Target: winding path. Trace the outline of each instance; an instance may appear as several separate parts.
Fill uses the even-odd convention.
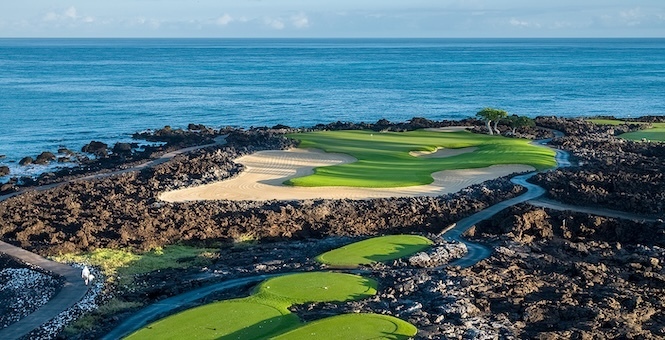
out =
[[[0,252],[4,253],[63,277],[65,281],[61,289],[44,305],[29,315],[12,324],[7,327],[0,330],[0,339],[17,339],[26,335],[43,324],[47,322],[74,305],[84,297],[88,289],[81,277],[81,271],[71,266],[48,260],[38,255],[23,249],[4,242],[0,241]]]
[[[527,181],[530,177],[534,176],[537,172],[530,173],[516,176],[511,179],[511,182],[526,188],[527,191],[521,195],[505,201],[500,202],[476,213],[457,222],[454,227],[442,234],[442,237],[459,242],[464,243],[467,248],[467,254],[463,257],[452,262],[448,265],[464,267],[469,267],[486,258],[491,255],[492,250],[482,245],[463,239],[462,235],[473,226],[482,221],[490,218],[506,208],[540,197],[547,191],[543,188]],[[555,149],[556,168],[567,167],[571,165],[568,153],[559,149]],[[534,143],[544,147],[551,139],[534,141]],[[559,131],[554,131],[556,136],[562,136]]]
[[[44,305],[32,313],[7,327],[0,329],[0,340],[17,339],[23,337],[38,327],[56,317],[62,312],[70,308],[84,297],[88,289],[81,277],[81,271],[71,266],[48,260],[36,254],[4,242],[0,240],[0,252],[19,259],[27,263],[41,268],[64,278],[64,283],[61,289]],[[91,175],[67,181],[25,189],[6,195],[0,196],[0,202],[30,191],[45,191],[74,181],[99,179],[130,172],[137,171],[164,163],[181,154],[216,145],[222,145],[226,143],[226,134],[215,138],[215,143],[185,148],[166,153],[158,158],[150,161],[127,168],[105,173]]]

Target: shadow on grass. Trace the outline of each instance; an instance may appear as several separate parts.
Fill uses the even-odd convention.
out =
[[[221,340],[254,339],[264,339],[278,335],[301,326],[302,325],[297,315],[289,313],[289,314],[279,316],[267,319],[229,334],[216,338]]]
[[[364,256],[364,258],[373,262],[383,262],[398,259],[421,251],[430,247],[430,244],[415,244],[393,243],[389,243],[394,247],[393,250],[388,253],[380,254],[376,254]]]

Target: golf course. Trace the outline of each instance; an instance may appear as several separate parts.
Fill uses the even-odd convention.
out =
[[[404,257],[423,250],[429,247],[433,243],[429,239],[416,235],[389,235],[387,236],[376,237],[354,243],[329,251],[318,256],[316,260],[322,263],[335,267],[356,267],[360,265],[392,260]]]
[[[362,299],[376,294],[377,286],[376,281],[355,275],[329,272],[312,272],[287,275],[267,280],[257,286],[249,297],[212,303],[185,311],[163,319],[149,325],[131,335],[126,339],[181,339],[185,338],[212,339],[224,338],[233,339],[252,339],[269,337],[301,325],[299,318],[288,310],[291,305],[312,302],[341,302]],[[358,324],[362,324],[362,320],[357,320]]]
[[[628,140],[640,141],[644,140],[653,141],[657,141],[661,142],[665,141],[665,123],[651,123],[652,127],[650,128],[632,132],[628,132],[617,136]],[[627,124],[646,124],[648,123],[639,122],[625,121],[613,119],[588,119],[595,124],[602,125],[611,125],[613,126]]]
[[[343,339],[406,339],[416,334],[417,330],[413,325],[391,316],[368,313],[338,315],[303,324],[289,309],[292,305],[314,302],[343,302],[363,299],[377,294],[378,285],[375,280],[356,275],[331,272],[309,272],[280,276],[266,280],[255,287],[249,297],[215,302],[181,312],[154,322],[130,335],[125,339],[177,339],[186,338],[209,339],[259,339],[266,338],[287,339],[319,338],[325,334],[326,338]],[[317,258],[318,262],[342,266],[351,266],[395,259],[415,253],[429,247],[432,243],[429,239],[416,235],[391,235],[366,239],[322,254]]]
[[[169,202],[179,202],[201,200],[251,200],[255,201],[278,200],[326,199],[361,199],[399,197],[436,196],[456,192],[468,186],[511,174],[546,169],[554,166],[554,151],[531,144],[529,140],[472,133],[458,127],[445,130],[421,130],[405,132],[378,132],[363,130],[310,132],[289,134],[289,137],[299,141],[298,148],[287,150],[267,150],[240,157],[234,161],[245,166],[245,170],[233,178],[208,184],[164,192],[159,199]]]
[[[366,313],[360,314],[345,314],[314,321],[303,326],[275,337],[274,339],[286,340],[309,339],[338,339],[342,340],[351,339],[407,339],[416,334],[417,330],[414,326],[400,319],[390,316],[378,314]]]
[[[300,141],[299,148],[315,148],[331,153],[347,154],[357,159],[357,162],[335,166],[316,168],[313,175],[288,180],[284,183],[288,185],[309,187],[334,186],[366,187],[373,188],[415,186],[433,183],[432,173],[445,170],[472,169],[502,164],[526,164],[540,170],[554,166],[553,152],[549,149],[532,146],[528,140],[476,134],[467,131],[441,132],[422,130],[403,132],[381,132],[359,131],[327,131],[293,134],[288,136]],[[474,150],[449,157],[413,157],[412,152],[434,152],[438,149],[458,149],[474,147]]]

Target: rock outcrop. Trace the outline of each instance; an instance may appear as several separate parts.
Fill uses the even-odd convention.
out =
[[[28,156],[26,156],[19,161],[19,165],[23,166],[33,164],[34,160],[32,157]]]
[[[133,148],[131,143],[125,143],[119,142],[113,145],[112,152],[116,154],[126,155],[127,154],[131,154]]]
[[[91,141],[91,142],[83,146],[81,150],[83,152],[92,154],[96,156],[96,157],[103,158],[108,156],[108,145],[105,143],[97,141]]]
[[[56,156],[52,153],[47,151],[44,151],[38,155],[34,162],[35,164],[46,165],[50,163],[51,161],[56,160]]]

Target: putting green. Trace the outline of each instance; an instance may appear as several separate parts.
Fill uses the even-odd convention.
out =
[[[653,128],[650,128],[633,132],[630,132],[619,135],[618,137],[629,140],[640,141],[644,139],[651,141],[665,141],[665,123],[651,123]],[[619,120],[603,119],[589,119],[589,121],[599,125],[609,125],[636,124],[648,124],[643,122],[631,122]]]
[[[290,339],[371,339],[407,339],[416,335],[417,329],[411,324],[397,318],[389,316],[376,314],[344,314],[311,322],[303,326],[275,337],[273,339],[285,340]]]
[[[632,132],[630,132],[619,135],[619,137],[630,140],[639,141],[645,139],[651,141],[658,141],[662,142],[665,141],[665,128],[653,128],[649,129]]]
[[[346,267],[355,267],[361,264],[368,264],[396,259],[412,254],[427,248],[432,244],[432,241],[424,237],[416,235],[391,235],[372,238],[347,245],[327,252],[320,255],[316,258],[319,262],[333,266]]]
[[[359,161],[348,164],[316,168],[313,175],[288,180],[284,184],[304,187],[329,186],[372,187],[378,188],[401,187],[429,184],[433,182],[432,173],[437,171],[486,167],[501,164],[523,164],[530,165],[540,170],[555,166],[554,151],[548,148],[531,145],[529,140],[470,133],[466,131],[450,132],[417,131],[377,133],[372,131],[327,131],[292,134],[287,135],[300,141],[299,147],[322,149],[327,152],[344,153],[355,157]],[[459,149],[457,148],[476,147],[475,151],[445,158],[436,158],[414,157],[408,153],[412,151],[434,151],[438,148]]]
[[[588,121],[598,125],[610,125],[617,126],[615,125],[634,124],[650,124],[646,122],[632,121],[627,121],[615,119],[588,119]],[[651,123],[652,127],[655,128],[665,128],[665,123]]]
[[[296,326],[300,323],[299,318],[284,308],[277,308],[252,301],[248,299],[239,299],[213,303],[184,311],[151,324],[127,337],[126,339],[216,339],[225,337],[231,339],[250,339],[263,338],[278,331]]]
[[[287,309],[295,303],[347,301],[362,299],[376,294],[378,282],[357,275],[326,272],[314,272],[285,275],[264,281],[254,289],[254,294],[246,298],[217,302],[186,310],[155,322],[130,335],[127,339],[220,339],[248,339],[265,338],[296,327],[300,324],[299,318]]]
[[[289,305],[299,303],[318,302],[346,301],[363,299],[376,294],[377,284],[374,280],[355,275],[329,272],[312,272],[295,274],[273,278],[263,282],[256,288],[256,296],[265,299],[277,301],[286,301]]]
[[[587,121],[591,122],[597,125],[611,125],[613,126],[633,123],[635,122],[628,122],[616,119],[587,119]]]

